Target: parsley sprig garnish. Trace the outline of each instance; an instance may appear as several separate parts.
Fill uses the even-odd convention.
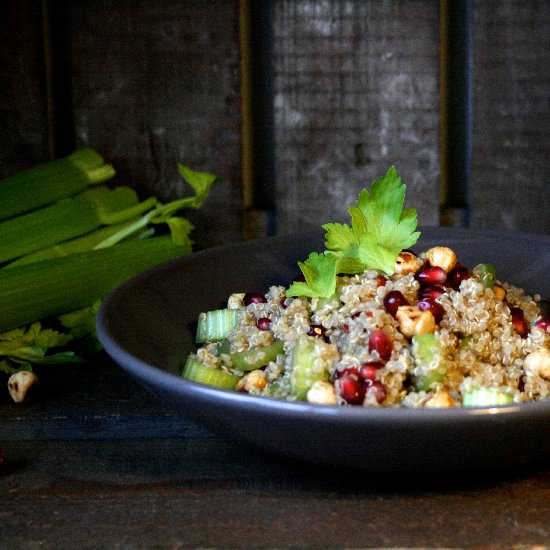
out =
[[[355,204],[348,209],[352,224],[329,223],[324,224],[326,250],[322,253],[312,252],[304,262],[297,262],[307,282],[294,282],[287,291],[287,296],[330,297],[335,293],[337,274],[342,273],[353,274],[362,272],[366,269],[375,269],[389,274],[393,273],[395,262],[399,253],[415,244],[420,236],[420,232],[416,231],[417,221],[416,209],[410,208],[404,209],[406,188],[396,170],[392,165],[384,176],[374,182],[369,190],[365,188],[361,191]]]

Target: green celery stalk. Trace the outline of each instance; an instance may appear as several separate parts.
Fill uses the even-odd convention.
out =
[[[24,265],[0,271],[0,333],[38,320],[60,315],[86,307],[103,298],[115,288],[131,277],[153,266],[187,253],[188,249],[174,243],[170,235],[142,240],[135,240],[124,242],[112,247],[85,252]]]
[[[76,194],[93,185],[101,183],[115,176],[115,171],[112,165],[104,163],[103,159],[97,152],[90,148],[84,148],[76,151],[67,157],[46,162],[20,172],[12,176],[0,180],[0,220],[11,218]]]
[[[143,240],[154,236],[155,230],[149,227],[142,228],[140,224],[136,229],[136,221],[142,218],[134,218],[127,222],[103,227],[79,237],[45,248],[21,257],[0,269],[7,269],[49,259],[62,257],[95,249],[106,248],[131,239],[139,239]],[[180,245],[189,254],[192,250],[192,241],[189,235],[194,226],[184,218],[173,217],[166,220],[174,243]]]
[[[78,196],[61,200],[54,204],[14,218],[0,222],[0,264],[33,253],[42,249],[85,234],[107,224],[118,223],[134,218],[157,204],[157,200],[153,197],[140,203],[134,190],[127,187],[118,187],[111,190],[104,188],[94,189],[94,193],[86,192]]]
[[[94,249],[95,247],[106,239],[111,237],[132,224],[134,220],[131,220],[125,223],[102,227],[96,230],[79,237],[45,248],[39,250],[35,252],[21,257],[5,266],[3,269],[7,269],[48,259],[67,256],[73,254],[83,252]],[[129,235],[128,238],[132,238],[135,235]]]

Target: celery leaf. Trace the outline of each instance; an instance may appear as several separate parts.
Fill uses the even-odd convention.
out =
[[[352,224],[328,223],[322,226],[325,231],[325,246],[327,250],[322,254],[312,253],[304,263],[298,263],[307,282],[294,282],[287,291],[287,296],[330,297],[335,292],[337,274],[353,274],[360,273],[366,269],[375,269],[392,275],[398,254],[403,250],[415,244],[421,234],[416,231],[417,221],[416,211],[412,208],[404,209],[406,187],[395,169],[392,165],[385,175],[374,182],[370,189],[362,189],[355,204],[348,208]]]
[[[69,335],[74,338],[82,338],[88,336],[95,336],[96,332],[96,315],[101,305],[101,301],[98,300],[90,306],[58,316],[59,321],[63,327],[69,330]]]
[[[192,246],[193,242],[190,237],[190,233],[194,228],[193,224],[186,219],[186,218],[174,216],[167,219],[166,222],[170,230],[172,240],[175,244],[185,248],[188,253],[191,253]]]
[[[297,262],[305,278],[306,282],[294,282],[287,291],[287,296],[329,297],[334,294],[336,288],[337,258],[334,254],[323,254],[312,252],[305,262]]]
[[[363,235],[367,232],[367,222],[365,216],[359,208],[355,206],[350,206],[348,210],[351,217],[352,223],[352,228],[357,240],[360,240]]]
[[[380,270],[390,275],[393,271],[398,254],[403,250],[399,247],[388,247],[383,245],[376,241],[376,237],[370,233],[366,233],[362,238],[359,247],[359,259],[367,268]]]
[[[66,334],[47,328],[42,327],[41,322],[36,322],[27,327],[14,329],[0,334],[0,357],[16,362],[20,361],[41,362],[51,349],[62,347],[69,343],[73,338],[71,334]]]
[[[364,242],[375,248],[368,254],[376,256],[376,246],[382,247],[381,254],[385,254],[389,250],[393,251],[398,250],[395,254],[395,259],[400,251],[415,244],[421,234],[415,231],[417,222],[415,209],[407,209],[403,210],[406,188],[393,165],[383,177],[374,182],[370,190],[362,190],[357,201],[357,207],[363,215],[366,221],[366,234],[372,235]],[[393,272],[393,265],[383,270],[389,273]],[[386,266],[388,261],[382,261]],[[360,246],[364,248],[365,244]]]
[[[338,256],[337,259],[337,274],[344,274],[351,275],[361,273],[364,271],[365,267],[361,260],[359,258],[346,256]]]
[[[205,172],[196,171],[181,163],[177,163],[177,168],[180,175],[195,191],[195,195],[190,202],[188,206],[195,208],[200,208],[208,195],[212,186],[218,178],[215,175]]]
[[[322,226],[325,231],[325,245],[328,250],[335,251],[340,251],[344,253],[351,251],[358,246],[357,238],[353,230],[349,225],[336,223],[329,223]]]

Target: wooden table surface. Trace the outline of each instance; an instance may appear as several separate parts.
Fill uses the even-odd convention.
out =
[[[166,548],[384,548],[454,547],[500,548],[550,546],[550,466],[546,463],[507,471],[436,477],[376,475],[358,471],[339,471],[288,462],[261,455],[212,434],[172,411],[140,388],[109,360],[103,359],[92,366],[52,367],[41,373],[42,393],[33,404],[15,405],[6,398],[0,405],[0,445],[6,458],[0,469],[0,549],[71,548],[115,548],[133,549]]]

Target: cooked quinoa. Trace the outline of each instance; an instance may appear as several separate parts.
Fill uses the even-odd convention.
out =
[[[515,403],[543,399],[550,396],[550,331],[548,317],[542,314],[540,295],[530,296],[507,282],[488,277],[482,268],[467,269],[456,263],[436,265],[449,248],[437,247],[418,255],[407,252],[399,256],[395,274],[389,276],[375,270],[367,270],[358,275],[338,276],[336,293],[330,298],[288,297],[284,286],[272,286],[264,295],[234,294],[228,298],[228,308],[239,311],[238,321],[225,338],[202,345],[193,356],[203,365],[238,377],[237,390],[269,398],[333,405],[405,407],[449,407],[466,405]],[[265,364],[248,372],[235,368],[235,354],[263,348],[282,341],[282,351]]]

